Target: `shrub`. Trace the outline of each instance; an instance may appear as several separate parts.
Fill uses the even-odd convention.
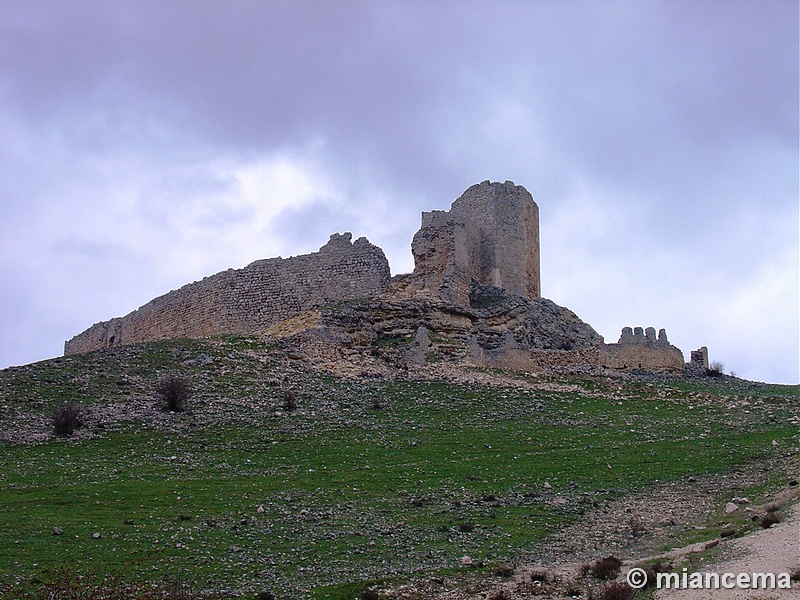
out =
[[[794,569],[790,572],[790,576],[791,580],[796,582],[800,580],[800,567],[794,567]]]
[[[548,576],[546,571],[541,570],[537,570],[530,573],[530,578],[532,583],[539,582],[544,583],[548,582]]]
[[[511,600],[511,594],[505,589],[501,589],[488,596],[489,600]]]
[[[474,523],[470,521],[464,521],[460,523],[459,527],[459,531],[466,533],[473,531],[475,527],[475,523]]]
[[[613,582],[606,585],[601,592],[600,596],[600,600],[630,600],[635,596],[635,591],[625,582]]]
[[[609,556],[598,560],[589,568],[591,573],[596,579],[607,580],[614,579],[619,572],[623,561],[614,556]]]
[[[507,565],[501,565],[494,570],[494,575],[498,577],[507,578],[511,578],[514,574],[514,567]]]
[[[647,529],[644,523],[638,516],[632,515],[628,522],[628,529],[632,537],[636,538],[640,538],[646,533]]]
[[[374,589],[370,588],[366,588],[360,592],[360,600],[380,600],[380,595],[378,591]]]
[[[774,513],[780,510],[781,506],[781,505],[773,503],[766,505],[764,509],[766,513]]]
[[[723,377],[724,365],[721,361],[712,361],[709,367],[706,371],[706,375],[710,377]]]
[[[157,394],[167,410],[173,412],[183,412],[186,408],[186,403],[191,393],[190,385],[186,379],[175,375],[168,375],[159,382],[156,388]]]
[[[779,523],[781,519],[777,514],[773,512],[769,512],[761,518],[760,522],[760,526],[765,529],[769,528],[773,525]]]
[[[256,600],[276,600],[276,597],[272,592],[268,591],[262,591],[256,596]]]
[[[295,411],[298,407],[298,403],[297,394],[293,390],[287,389],[282,392],[283,398],[283,407],[285,411],[290,412]]]
[[[51,416],[54,428],[54,433],[59,436],[68,436],[73,434],[74,430],[82,426],[81,417],[81,411],[76,405],[66,404],[60,406],[54,410]]]

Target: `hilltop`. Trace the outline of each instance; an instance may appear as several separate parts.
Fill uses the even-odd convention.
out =
[[[423,364],[432,337],[446,340],[463,365],[521,369],[541,373],[582,372],[608,370],[702,374],[709,368],[707,349],[693,353],[688,366],[681,350],[669,343],[665,329],[623,327],[618,343],[604,343],[603,337],[571,311],[541,296],[539,209],[528,190],[509,181],[503,183],[486,181],[472,186],[453,202],[449,211],[422,212],[421,226],[410,243],[415,265],[413,273],[392,276],[384,252],[363,237],[353,242],[351,233],[334,233],[318,252],[292,257],[259,260],[241,269],[228,269],[159,296],[127,315],[94,324],[65,343],[66,356],[140,342],[219,335],[290,337],[299,350],[328,364],[329,369],[354,368],[349,359],[379,343],[406,344],[413,336],[418,350],[392,360],[395,365],[408,367]]]

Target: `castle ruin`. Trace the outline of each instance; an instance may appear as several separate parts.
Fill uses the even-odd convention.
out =
[[[412,239],[412,251],[415,262],[414,273],[406,279],[410,292],[426,292],[460,305],[468,304],[470,285],[474,282],[495,286],[523,298],[537,298],[541,297],[540,270],[539,210],[530,193],[523,187],[508,181],[504,183],[484,181],[469,188],[452,204],[450,211],[423,212],[421,228]]]
[[[411,241],[415,265],[413,273],[391,277],[388,262],[382,250],[362,237],[353,242],[350,233],[336,234],[317,252],[300,256],[259,260],[239,270],[229,269],[160,296],[127,315],[96,324],[65,343],[65,354],[77,354],[131,343],[178,338],[198,338],[213,335],[268,335],[294,339],[299,344],[313,339],[314,352],[331,355],[332,349],[320,350],[318,340],[368,344],[391,335],[412,335],[420,326],[461,341],[467,363],[536,370],[583,365],[603,369],[683,372],[683,353],[667,341],[665,330],[625,328],[617,344],[604,344],[601,336],[572,312],[541,297],[539,225],[539,209],[528,190],[509,181],[502,183],[485,181],[469,188],[445,211],[423,212],[421,228]],[[352,308],[327,313],[323,320],[321,310],[338,302]],[[360,327],[368,332],[352,333]]]

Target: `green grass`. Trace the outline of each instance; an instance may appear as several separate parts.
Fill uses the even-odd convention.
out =
[[[283,366],[260,343],[232,338],[209,342],[173,341],[67,358],[0,372],[4,429],[13,429],[20,417],[46,413],[64,400],[82,402],[84,407],[156,399],[152,391],[162,373],[177,372],[192,379],[196,392],[187,414],[160,416],[158,421],[117,421],[82,438],[50,439],[34,444],[4,444],[0,458],[0,582],[33,590],[48,570],[68,562],[79,573],[95,569],[124,572],[131,580],[189,579],[200,589],[276,592],[281,597],[351,598],[369,582],[455,568],[465,554],[494,565],[514,558],[581,517],[586,508],[688,476],[715,476],[752,464],[778,462],[798,438],[788,419],[797,412],[798,387],[680,381],[551,380],[552,389],[532,390],[409,380],[357,382],[294,372],[290,381],[301,389],[299,412],[278,417]],[[201,352],[214,359],[207,368],[184,362]],[[747,398],[751,410],[730,410],[730,402]],[[460,531],[464,521],[476,524],[471,532]],[[371,409],[375,396],[384,408]]]

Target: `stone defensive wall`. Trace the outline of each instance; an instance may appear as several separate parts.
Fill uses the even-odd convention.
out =
[[[641,370],[651,372],[683,372],[685,368],[684,357],[681,350],[669,343],[665,329],[660,329],[657,338],[655,329],[651,327],[644,329],[640,327],[624,327],[619,340],[616,344],[602,344],[599,349],[599,359],[600,365],[606,368],[616,370]]]
[[[65,354],[73,354],[137,342],[184,337],[195,338],[218,334],[253,334],[303,311],[332,302],[375,296],[386,292],[390,276],[389,264],[382,250],[362,237],[353,242],[350,233],[332,235],[329,242],[317,252],[293,257],[259,260],[241,269],[224,271],[187,285],[154,299],[128,315],[96,324],[65,343]]]

